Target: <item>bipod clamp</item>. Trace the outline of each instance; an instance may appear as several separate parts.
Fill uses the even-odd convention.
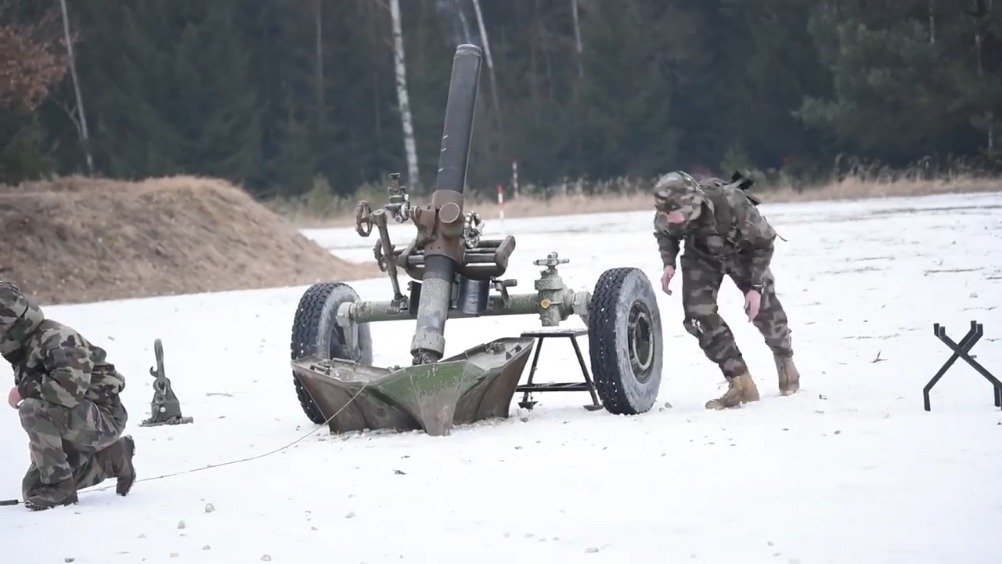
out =
[[[954,352],[935,375],[923,389],[924,407],[925,411],[931,411],[930,392],[947,371],[958,359],[962,359],[966,362],[993,385],[994,395],[994,405],[1002,408],[1002,383],[968,353],[984,334],[983,325],[971,320],[971,328],[958,344],[946,335],[945,328],[938,323],[934,324],[934,334]]]
[[[154,345],[157,366],[150,369],[150,373],[155,379],[153,386],[154,394],[151,406],[151,418],[143,421],[140,425],[146,427],[167,424],[184,424],[193,422],[193,417],[183,417],[180,409],[179,400],[172,389],[170,380],[165,376],[162,343],[160,339],[156,339]]]

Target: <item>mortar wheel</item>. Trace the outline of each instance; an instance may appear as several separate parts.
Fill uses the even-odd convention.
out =
[[[648,411],[656,400],[660,385],[663,355],[662,328],[655,293],[648,279],[641,270],[634,268],[618,268],[604,272],[597,282],[589,305],[588,318],[589,343],[591,366],[597,391],[606,409],[614,414],[636,414]]]
[[[317,357],[325,359],[336,358],[355,361],[361,364],[372,365],[372,344],[369,324],[362,324],[358,326],[357,346],[352,349],[348,348],[343,330],[336,322],[336,315],[341,303],[360,301],[357,293],[349,286],[342,283],[331,282],[312,285],[303,295],[296,311],[292,329],[291,350],[291,359],[295,360],[306,357]],[[299,379],[293,376],[296,392],[302,407],[309,419],[315,423],[323,423],[325,418]]]

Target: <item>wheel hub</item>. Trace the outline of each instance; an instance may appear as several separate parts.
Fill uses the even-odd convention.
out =
[[[646,382],[650,377],[655,354],[654,339],[652,330],[653,326],[650,313],[642,303],[636,301],[631,307],[628,320],[628,332],[627,336],[629,347],[630,361],[636,379],[641,382]]]

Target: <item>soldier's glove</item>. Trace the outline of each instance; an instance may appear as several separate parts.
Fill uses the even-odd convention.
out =
[[[759,313],[761,302],[761,294],[759,290],[751,289],[745,295],[745,303],[744,308],[750,322],[755,320]]]
[[[673,294],[669,287],[670,282],[675,274],[675,266],[669,265],[664,268],[663,274],[661,279],[663,291],[669,295]]]
[[[11,407],[18,410],[19,405],[23,399],[16,386],[10,389],[8,397],[8,402]]]

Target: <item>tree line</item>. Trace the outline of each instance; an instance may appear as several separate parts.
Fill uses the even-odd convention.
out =
[[[398,171],[433,186],[452,57],[457,43],[473,43],[489,48],[491,58],[482,78],[469,182],[476,187],[507,183],[515,161],[521,181],[545,185],[569,178],[605,179],[626,175],[643,176],[677,168],[722,173],[737,168],[783,172],[799,179],[817,178],[850,161],[937,169],[960,163],[998,169],[1002,128],[1002,5],[993,0],[345,0],[0,0],[0,182],[13,183],[46,175],[78,173],[130,178],[186,173],[228,178],[261,197],[302,195],[320,176],[342,195]]]

